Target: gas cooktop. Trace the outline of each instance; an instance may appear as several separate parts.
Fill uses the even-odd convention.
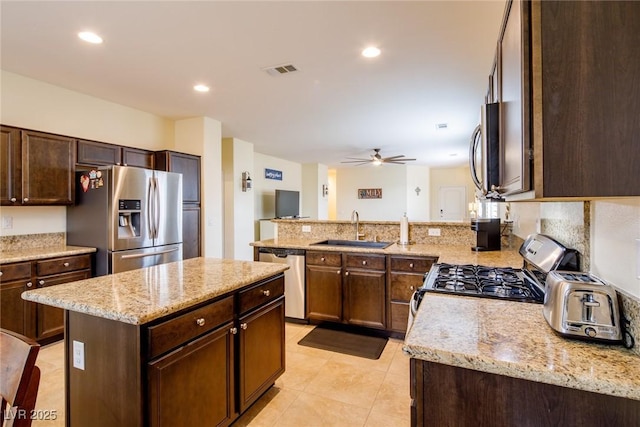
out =
[[[544,291],[536,281],[529,276],[525,270],[506,267],[502,268],[470,265],[434,264],[430,272],[426,275],[425,282],[423,287],[425,291],[430,291],[472,296],[502,299],[534,303],[542,303],[544,299]]]

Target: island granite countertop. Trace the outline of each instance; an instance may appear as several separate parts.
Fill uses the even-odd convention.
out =
[[[640,358],[629,350],[617,345],[607,345],[564,338],[556,334],[543,319],[542,305],[492,299],[427,293],[424,297],[412,325],[406,336],[403,347],[403,352],[413,358],[474,370],[631,399],[640,400]]]
[[[50,258],[87,254],[96,252],[96,248],[89,247],[73,246],[62,245],[58,246],[48,246],[33,248],[25,248],[16,250],[0,251],[0,264],[28,261]]]
[[[477,252],[471,250],[470,246],[457,245],[416,244],[402,245],[394,243],[384,249],[360,247],[313,245],[322,240],[314,239],[269,239],[250,243],[255,247],[273,247],[310,250],[367,253],[412,256],[431,256],[438,257],[438,263],[467,264],[507,267],[522,267],[523,259],[516,248],[497,251]]]
[[[136,325],[143,324],[241,288],[285,271],[289,267],[283,264],[204,258],[193,258],[188,260],[175,262],[33,290],[27,291],[22,294],[23,299],[68,310]]]

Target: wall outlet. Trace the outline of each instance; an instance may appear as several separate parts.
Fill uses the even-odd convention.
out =
[[[2,229],[12,229],[13,227],[13,217],[11,216],[2,216]]]
[[[428,235],[431,236],[441,236],[441,229],[437,228],[429,228],[428,231]]]
[[[73,340],[73,367],[81,370],[85,370],[85,361],[84,344],[85,343]]]
[[[303,225],[302,228],[302,232],[309,233],[307,232],[311,232],[311,226],[309,225]]]

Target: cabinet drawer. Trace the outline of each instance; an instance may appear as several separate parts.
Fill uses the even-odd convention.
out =
[[[198,336],[215,328],[224,323],[233,319],[234,310],[233,303],[233,296],[229,296],[221,300],[211,303],[159,324],[148,328],[148,350],[149,358],[153,358],[185,343]]]
[[[346,267],[355,268],[359,268],[381,270],[385,270],[385,263],[386,257],[382,255],[377,256],[375,255],[368,255],[346,254]]]
[[[86,269],[82,271],[78,271],[46,277],[36,277],[36,287],[39,288],[77,281],[86,279],[91,278],[91,269]]]
[[[390,288],[391,300],[398,301],[408,302],[413,292],[423,284],[423,275],[418,274],[396,273],[392,272],[390,276],[391,282]]]
[[[391,257],[391,270],[394,271],[412,272],[419,273],[425,273],[429,271],[432,265],[435,261],[435,258],[415,258],[395,257]]]
[[[341,257],[341,253],[337,252],[318,252],[306,251],[306,263],[313,265],[319,265],[336,267],[340,267],[342,263]]]
[[[29,279],[31,276],[31,262],[19,262],[21,263],[4,264],[0,265],[0,282],[5,282],[14,280],[25,279]]]
[[[44,276],[91,268],[91,255],[81,255],[79,256],[74,256],[57,258],[41,261],[37,261],[36,266],[37,276]]]
[[[284,277],[283,276],[263,282],[250,288],[239,292],[239,312],[244,313],[254,308],[276,299],[284,294]]]

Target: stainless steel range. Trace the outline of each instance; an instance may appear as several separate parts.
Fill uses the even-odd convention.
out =
[[[478,265],[456,265],[440,263],[434,264],[425,277],[422,287],[418,288],[414,293],[411,300],[411,311],[410,322],[426,292],[435,292],[448,294],[499,299],[542,304],[544,300],[546,275],[551,271],[558,269],[574,271],[579,271],[578,252],[572,249],[568,249],[558,242],[547,236],[539,234],[533,234],[528,237],[520,248],[519,252],[524,261],[522,268],[500,267],[493,267]]]

